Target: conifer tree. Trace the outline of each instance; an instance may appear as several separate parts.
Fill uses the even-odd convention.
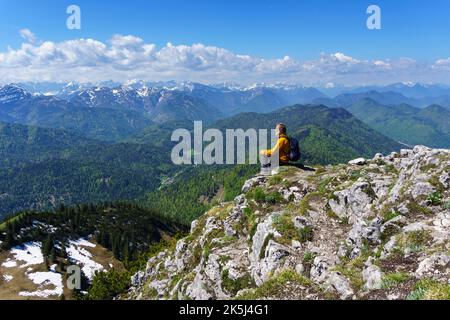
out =
[[[54,250],[54,242],[53,237],[50,233],[44,242],[42,246],[42,252],[45,257],[49,257],[52,250],[53,248]]]

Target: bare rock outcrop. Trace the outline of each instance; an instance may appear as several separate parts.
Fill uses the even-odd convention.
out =
[[[192,223],[190,234],[175,245],[148,260],[147,268],[132,276],[132,287],[124,298],[153,299],[229,299],[233,298],[266,299],[407,299],[449,299],[450,257],[450,151],[418,146],[385,156],[378,154],[372,159],[356,159],[345,165],[321,167],[315,171],[305,171],[292,167],[283,168],[275,177],[257,176],[245,182],[241,194],[234,201],[216,206]]]

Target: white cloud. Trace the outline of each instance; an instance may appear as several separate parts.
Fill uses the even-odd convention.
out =
[[[330,58],[334,60],[335,61],[342,63],[358,63],[359,61],[351,57],[339,52],[336,53],[331,55],[330,54]]]
[[[242,83],[255,82],[294,81],[306,84],[319,83],[363,84],[386,83],[396,81],[421,81],[434,82],[449,78],[450,59],[439,60],[433,63],[420,63],[408,57],[395,60],[383,59],[372,60],[356,58],[341,52],[322,54],[316,59],[309,60],[295,59],[289,56],[270,59],[235,53],[227,49],[203,44],[183,45],[176,45],[169,43],[160,48],[151,43],[147,43],[141,38],[131,35],[115,35],[107,42],[90,39],[77,39],[58,42],[47,41],[36,43],[36,38],[30,30],[22,29],[21,36],[27,41],[16,49],[10,48],[4,52],[0,52],[0,77],[3,82],[34,81],[72,81],[89,82],[105,80],[124,81],[137,78],[145,80],[188,80],[206,82],[221,82],[230,81]]]
[[[434,69],[441,70],[445,70],[450,71],[450,58],[446,58],[448,59],[440,59],[435,62],[433,66]]]
[[[32,33],[29,29],[25,29],[27,28],[19,30],[19,32],[20,36],[28,42],[30,43],[34,43],[36,42],[36,38],[33,32]]]

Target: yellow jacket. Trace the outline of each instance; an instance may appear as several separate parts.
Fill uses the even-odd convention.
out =
[[[279,151],[279,159],[280,163],[289,163],[290,144],[287,136],[283,134],[281,134],[278,138],[278,140],[276,144],[273,149],[267,150],[263,150],[262,149],[261,154],[266,156],[271,157],[274,152]]]

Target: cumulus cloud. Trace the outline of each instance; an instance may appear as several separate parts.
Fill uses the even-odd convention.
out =
[[[450,58],[446,58],[448,59],[440,59],[435,62],[433,66],[434,69],[441,70],[445,70],[450,71]]]
[[[393,60],[373,60],[356,58],[342,52],[330,53],[323,53],[316,59],[305,60],[292,58],[288,56],[271,59],[236,53],[224,48],[202,44],[182,45],[167,44],[160,48],[133,35],[114,35],[109,41],[104,42],[93,39],[77,39],[58,42],[46,41],[37,43],[34,35],[29,29],[24,29],[19,33],[26,41],[17,49],[10,48],[4,52],[0,52],[0,76],[3,81],[74,81],[87,82],[107,80],[123,81],[129,79],[139,78],[145,80],[188,80],[206,82],[216,82],[231,81],[243,83],[253,82],[290,81],[301,82],[305,84],[323,83],[362,84],[385,83],[395,81],[431,81],[427,78],[447,78],[450,67],[450,60],[440,60],[434,63],[421,63],[409,58]]]

